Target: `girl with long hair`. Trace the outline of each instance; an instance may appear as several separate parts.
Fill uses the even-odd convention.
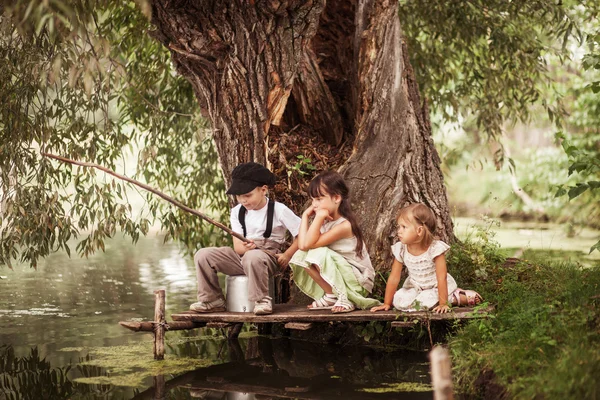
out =
[[[367,309],[380,304],[377,300],[365,297],[373,290],[374,270],[364,242],[362,233],[351,207],[348,187],[343,178],[338,172],[326,171],[315,177],[309,185],[308,192],[312,199],[311,205],[304,211],[298,235],[298,249],[290,262],[294,276],[294,280],[300,290],[315,300],[308,306],[309,310],[331,309],[333,313],[350,312],[356,308]]]

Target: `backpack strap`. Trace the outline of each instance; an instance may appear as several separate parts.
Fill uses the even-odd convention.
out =
[[[265,232],[263,234],[263,238],[268,238],[271,236],[273,224],[275,203],[273,200],[269,199],[267,211],[267,223]],[[245,216],[247,211],[244,206],[240,206],[238,214],[238,219],[241,225],[242,225],[244,237],[248,236],[245,223]]]
[[[273,225],[274,213],[275,202],[273,200],[269,199],[268,207],[267,212],[267,224],[266,229],[263,235],[265,239],[270,237],[271,235]]]
[[[246,211],[247,211],[245,207],[241,205],[239,211],[238,215],[238,219],[243,229],[243,236],[245,237],[247,236],[247,232],[245,223],[245,219]]]

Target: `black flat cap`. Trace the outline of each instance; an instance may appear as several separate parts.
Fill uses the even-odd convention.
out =
[[[274,174],[261,164],[253,162],[249,162],[238,165],[232,170],[232,184],[226,193],[232,195],[240,195],[248,193],[255,189],[256,187],[265,185],[272,186],[275,184],[276,179]]]

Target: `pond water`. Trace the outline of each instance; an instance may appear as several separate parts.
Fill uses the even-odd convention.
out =
[[[116,238],[107,243],[105,252],[96,254],[88,259],[70,258],[60,252],[41,262],[37,271],[23,265],[0,271],[0,399],[86,399],[90,398],[131,399],[154,398],[185,399],[324,398],[362,399],[377,398],[431,398],[426,353],[413,351],[390,351],[364,346],[322,345],[283,338],[268,339],[247,328],[236,343],[227,341],[218,329],[168,332],[166,362],[155,362],[152,358],[152,335],[145,333],[133,333],[119,326],[117,321],[153,319],[154,290],[164,288],[167,294],[167,315],[186,309],[195,298],[195,275],[191,258],[181,254],[176,245],[162,243],[162,237],[147,237],[133,245],[128,239]],[[576,238],[569,238],[561,226],[546,224],[505,223],[491,228],[507,255],[545,254],[556,259],[569,259],[586,264],[599,263],[600,253],[586,254],[599,236],[598,231],[586,231]],[[459,237],[463,238],[489,226],[489,221],[457,219],[455,223]]]
[[[226,399],[283,398],[291,391],[297,398],[397,398],[402,391],[402,398],[431,398],[426,352],[385,351],[368,347],[321,345],[287,339],[267,339],[246,328],[238,342],[228,342],[217,329],[168,332],[166,362],[152,361],[152,336],[147,333],[133,333],[119,326],[117,322],[131,319],[152,320],[155,289],[164,288],[167,294],[167,314],[187,309],[195,297],[195,275],[191,258],[182,255],[174,244],[162,244],[162,237],[141,238],[135,246],[128,240],[120,238],[108,241],[105,253],[96,254],[88,259],[70,258],[61,253],[55,254],[40,263],[37,271],[25,266],[16,266],[14,270],[0,269],[0,398],[61,399],[113,398]],[[250,386],[261,388],[256,396],[248,393]],[[153,386],[162,387],[161,382],[166,382],[163,393],[154,391]]]
[[[506,256],[529,259],[534,257],[538,260],[567,261],[576,262],[585,266],[600,265],[600,251],[590,252],[590,248],[600,240],[600,231],[588,228],[579,228],[577,232],[570,232],[568,224],[510,221],[501,221],[496,219],[480,218],[453,218],[456,235],[462,240],[468,237],[475,238],[480,234],[490,233],[490,240],[497,242]]]

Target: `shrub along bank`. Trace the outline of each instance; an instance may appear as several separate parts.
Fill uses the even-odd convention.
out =
[[[454,246],[448,256],[449,270],[462,287],[475,289],[481,293],[486,301],[496,305],[496,311],[491,319],[471,322],[450,336],[448,344],[452,353],[456,391],[486,399],[502,398],[593,399],[600,398],[600,382],[596,379],[600,371],[600,266],[584,267],[578,264],[539,259],[503,259],[497,245],[487,240],[477,243],[468,241]]]

